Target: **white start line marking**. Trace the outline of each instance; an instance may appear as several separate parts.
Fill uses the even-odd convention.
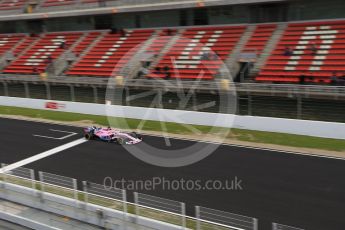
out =
[[[64,133],[65,133],[69,134],[62,137],[54,137],[41,135],[33,134],[33,136],[38,137],[51,139],[62,140],[68,138],[77,134],[78,133],[66,131],[61,130],[49,129],[50,131]]]
[[[85,142],[87,142],[87,140],[83,138],[82,138],[57,147],[41,153],[36,155],[17,162],[6,166],[0,169],[0,173],[5,173],[7,172],[23,166],[39,160],[55,154],[57,153],[73,147],[81,144]]]

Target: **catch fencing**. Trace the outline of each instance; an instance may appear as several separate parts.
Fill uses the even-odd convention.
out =
[[[213,229],[210,223],[214,223],[220,226],[216,229],[225,229],[248,230],[258,230],[258,220],[255,218],[245,216],[227,212],[212,209],[198,206],[195,207],[197,223],[196,230],[204,230]],[[201,220],[206,220],[206,222]]]
[[[272,223],[272,230],[303,230],[305,229],[289,226],[276,223]]]
[[[127,213],[127,201],[126,190],[114,188],[114,187],[109,188],[103,185],[97,184],[92,182],[84,181],[83,180],[84,201],[88,203],[96,204],[97,205],[101,204],[102,206],[118,210]]]
[[[181,226],[183,230],[186,226],[186,218],[185,203],[158,197],[140,193],[134,192],[134,196],[135,212],[137,216],[142,216],[160,221],[165,221],[172,224]],[[164,212],[161,211],[164,210]]]
[[[140,230],[149,230],[157,229],[157,226],[147,226],[147,219],[152,222],[166,224],[167,229],[225,230],[258,230],[258,220],[254,218],[204,207],[196,206],[196,217],[187,216],[185,203],[141,193],[134,193],[134,203],[128,202],[126,190],[115,188],[110,188],[103,185],[85,181],[82,182],[83,190],[78,190],[78,184],[76,179],[45,172],[38,172],[39,177],[39,181],[35,181],[35,175],[34,170],[20,167],[0,174],[0,180],[12,184],[34,189],[32,194],[44,200],[48,194],[52,194],[57,195],[62,198],[66,197],[74,200],[77,207],[84,207],[80,204],[91,205],[95,205],[101,208],[96,210],[84,209],[84,212],[90,212],[86,215],[96,215],[103,221],[99,222],[110,229],[121,226],[133,226]],[[303,229],[273,223],[273,230],[301,230]],[[113,210],[118,212],[120,216],[114,217],[105,215],[106,210]],[[60,209],[66,208],[67,211],[72,208],[61,202]],[[2,168],[7,165],[1,164]]]
[[[66,197],[73,198],[77,200],[78,198],[77,181],[76,179],[58,175],[44,172],[39,172],[40,187],[41,191],[50,193],[54,193],[58,195],[62,195]]]
[[[236,108],[231,109],[231,111],[237,110],[235,114],[254,116],[326,121],[337,122],[345,122],[345,116],[341,115],[345,113],[345,108],[343,105],[345,97],[345,86],[308,86],[292,85],[256,84],[242,83],[235,85],[238,98]],[[127,83],[132,84],[122,90],[123,94],[117,103],[118,105],[129,106],[146,107],[151,104],[153,98],[157,98],[159,105],[165,109],[183,110],[205,112],[218,113],[229,110],[228,106],[224,106],[220,103],[221,99],[216,88],[212,85],[208,85],[208,91],[202,92],[195,90],[190,99],[185,107],[181,106],[179,93],[174,90],[164,90],[164,86],[157,84],[155,87],[155,81],[145,81],[141,82]],[[0,80],[0,96],[51,100],[80,102],[102,104],[106,103],[107,87],[106,83],[88,82],[73,83],[53,82],[23,82],[25,79],[16,82],[4,81]],[[143,94],[149,92],[157,91],[157,97],[150,95],[143,97],[136,97]],[[184,87],[193,86],[193,82],[187,81],[183,83]],[[150,86],[150,90],[145,89]],[[205,86],[201,85],[198,89]],[[138,86],[134,87],[136,83]]]
[[[17,168],[7,172],[6,174],[2,174],[2,179],[5,181],[12,183],[18,184],[22,186],[29,187],[35,189],[36,189],[36,183],[35,179],[34,170],[23,167],[18,167],[20,168]],[[1,163],[1,168],[2,168],[8,165],[8,164]]]

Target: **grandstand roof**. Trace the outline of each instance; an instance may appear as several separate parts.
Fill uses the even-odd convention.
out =
[[[8,11],[5,9],[1,12],[0,21],[24,20],[31,19],[53,18],[75,16],[82,16],[100,14],[127,13],[125,12],[140,12],[158,10],[166,10],[214,6],[248,4],[272,2],[286,2],[289,0],[234,0],[230,1],[226,0],[176,0],[167,2],[163,0],[142,0],[135,1],[135,4],[125,0],[106,0],[106,6],[100,6],[98,2],[100,0],[93,0],[92,2],[85,0],[85,3],[79,3],[79,1],[71,1],[66,5],[49,5],[49,7],[45,6],[43,0],[38,6],[33,9],[32,13],[21,13],[26,12],[25,7],[32,3],[28,0],[25,5],[24,3],[22,8],[15,11]]]

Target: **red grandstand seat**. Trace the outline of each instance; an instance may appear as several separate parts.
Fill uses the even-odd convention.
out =
[[[121,69],[134,54],[137,50],[137,47],[150,38],[154,31],[150,29],[146,30],[142,29],[143,30],[138,30],[128,31],[126,35],[121,37],[119,33],[114,34],[112,33],[108,33],[88,52],[84,55],[80,61],[76,63],[66,72],[68,75],[97,76],[104,76],[109,77],[121,70]]]
[[[232,50],[239,40],[245,30],[246,26],[214,26],[210,27],[200,27],[190,28],[184,31],[181,37],[165,55],[153,69],[147,77],[152,78],[162,78],[167,75],[164,73],[157,73],[154,69],[158,68],[163,69],[169,68],[170,77],[174,78],[189,79],[198,79],[209,80],[214,78],[222,64],[222,62],[228,57]],[[206,53],[207,58],[203,57]]]
[[[81,32],[57,32],[55,33],[47,33],[40,37],[35,37],[27,38],[21,45],[24,49],[28,49],[3,70],[4,73],[12,73],[33,74],[44,71],[48,63],[47,61],[49,56],[53,58],[53,60],[59,58],[61,54],[66,50],[60,47],[60,45],[63,41],[68,47],[72,45],[84,34]],[[31,44],[28,42],[34,42]],[[15,52],[19,52],[17,49]]]
[[[319,22],[290,23],[287,28],[269,59],[264,67],[256,78],[257,81],[282,82],[296,82],[299,76],[304,75],[308,75],[310,80],[314,82],[329,82],[333,72],[344,72],[343,61],[345,57],[345,21],[323,21]],[[291,47],[294,54],[285,56],[283,54],[286,47]],[[316,46],[315,52],[312,50],[311,46]]]

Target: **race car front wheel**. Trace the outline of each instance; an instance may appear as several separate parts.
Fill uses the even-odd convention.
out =
[[[93,139],[93,135],[89,133],[87,133],[84,135],[85,139],[89,140]]]

